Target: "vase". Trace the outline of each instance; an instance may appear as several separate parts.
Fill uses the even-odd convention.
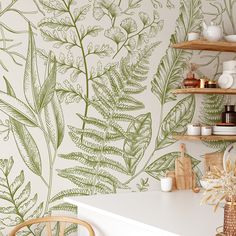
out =
[[[226,199],[226,203],[224,209],[224,224],[223,231],[225,236],[236,236],[236,196],[232,196],[234,197],[227,197]]]

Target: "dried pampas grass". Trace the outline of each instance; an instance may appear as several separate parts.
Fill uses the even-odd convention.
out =
[[[212,171],[207,173],[204,179],[209,182],[213,179],[218,179],[217,184],[210,188],[205,190],[201,203],[202,204],[213,204],[214,206],[214,211],[216,211],[220,204],[225,202],[226,197],[228,198],[235,199],[236,193],[236,160],[233,164],[230,160],[227,160],[226,165],[226,170],[221,170],[216,167],[214,167]]]

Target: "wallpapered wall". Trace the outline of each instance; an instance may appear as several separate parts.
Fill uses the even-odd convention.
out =
[[[173,139],[172,134],[185,132],[187,124],[193,121],[200,121],[206,124],[212,124],[216,122],[224,104],[229,98],[217,95],[205,96],[175,96],[170,91],[179,86],[189,61],[201,63],[201,72],[212,78],[217,78],[221,70],[222,59],[234,57],[229,54],[185,51],[172,49],[168,46],[172,43],[186,40],[187,32],[198,31],[203,17],[209,22],[211,19],[223,24],[225,33],[236,33],[235,24],[232,14],[235,9],[235,0],[218,1],[182,0],[87,0],[8,0],[0,2],[0,131],[1,135],[0,184],[0,229],[3,235],[13,226],[29,218],[42,216],[51,212],[63,211],[67,215],[73,214],[76,208],[62,202],[63,197],[83,195],[115,193],[121,191],[144,191],[158,188],[159,177],[168,170],[173,169],[175,158],[179,156],[178,147],[179,143]],[[214,142],[212,143],[187,143],[187,150],[198,173],[201,169],[200,163],[201,155],[208,151],[224,150],[226,143]],[[76,229],[72,227],[68,229],[67,236]],[[30,233],[26,230],[24,236]]]

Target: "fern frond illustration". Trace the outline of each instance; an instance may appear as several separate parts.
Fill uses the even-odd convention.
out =
[[[212,95],[204,95],[204,99],[202,103],[200,119],[201,120],[203,124],[211,126],[215,125],[217,123],[221,122],[221,114],[224,110],[224,105],[229,103],[229,99],[227,96],[214,94]],[[216,149],[220,151],[224,151],[227,146],[233,142],[221,141],[209,141],[207,142],[202,142],[208,147]]]
[[[221,122],[221,114],[224,110],[224,105],[227,104],[228,104],[229,98],[223,95],[211,94],[209,95],[204,95],[202,103],[201,113],[200,118],[202,123],[206,125],[212,126],[216,124],[217,123]]]
[[[150,113],[142,114],[138,116],[132,115],[132,111],[142,110],[144,107],[143,103],[137,100],[136,96],[142,93],[146,88],[141,84],[147,79],[149,67],[149,59],[154,49],[159,43],[148,46],[141,50],[135,64],[132,64],[127,57],[122,59],[119,66],[111,66],[107,72],[101,79],[97,78],[93,83],[94,98],[90,102],[91,109],[97,112],[97,117],[89,116],[86,117],[78,114],[79,118],[85,122],[87,128],[83,129],[72,126],[68,126],[70,130],[69,134],[72,140],[79,149],[79,151],[66,154],[59,155],[66,160],[79,162],[80,164],[67,169],[58,170],[58,175],[74,183],[76,187],[60,192],[52,198],[54,204],[65,196],[86,195],[100,193],[114,193],[120,188],[127,188],[127,186],[114,176],[114,172],[123,175],[132,175],[135,171],[136,167],[143,157],[146,150],[149,145],[151,137],[151,118]],[[127,129],[122,128],[126,123]],[[83,141],[80,140],[83,134]]]
[[[1,223],[6,226],[11,227],[23,222],[28,219],[36,218],[42,216],[43,210],[43,206],[44,206],[43,202],[39,203],[38,198],[38,194],[32,194],[31,187],[31,183],[27,182],[26,184],[24,171],[20,171],[18,175],[12,180],[12,175],[11,173],[14,165],[14,161],[12,157],[8,159],[0,159],[0,184],[1,188],[0,195],[0,199],[5,203],[1,205],[0,210],[0,214],[4,215],[1,219]],[[30,228],[25,228],[25,235],[28,235],[30,233],[35,234]]]
[[[186,61],[189,61],[191,57],[191,53],[187,52],[183,50],[177,50],[170,47],[167,50],[166,55],[162,59],[152,82],[152,91],[158,99],[162,105],[168,102],[172,101],[176,99],[175,95],[171,91],[176,88],[181,81],[186,63]],[[201,12],[201,0],[194,0],[186,1],[182,0],[181,3],[180,14],[177,23],[175,33],[171,37],[170,44],[181,42],[187,40],[187,33],[190,32],[198,31],[202,17]]]

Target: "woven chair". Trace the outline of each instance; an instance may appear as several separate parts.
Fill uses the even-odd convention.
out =
[[[47,236],[52,236],[52,232],[51,223],[56,222],[58,222],[60,226],[59,235],[60,236],[64,236],[64,232],[66,227],[66,223],[71,223],[83,226],[84,227],[88,230],[89,234],[89,236],[95,236],[95,235],[94,231],[90,224],[84,221],[74,218],[69,217],[53,216],[48,216],[50,217],[45,217],[41,218],[33,219],[26,221],[16,226],[15,227],[10,233],[9,236],[16,236],[18,231],[25,227],[28,227],[35,224],[46,223],[46,228]]]

